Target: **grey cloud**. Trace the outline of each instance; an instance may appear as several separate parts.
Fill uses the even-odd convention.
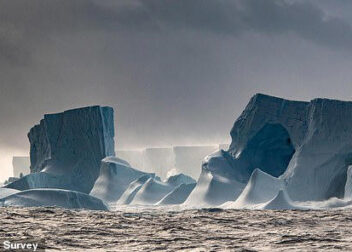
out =
[[[85,30],[140,31],[168,31],[178,29],[195,30],[234,36],[250,31],[273,34],[294,33],[304,38],[326,46],[349,48],[352,44],[352,32],[351,25],[342,18],[338,17],[327,17],[320,8],[308,1],[254,0],[164,0],[132,0],[123,4],[107,4],[107,1],[59,0],[46,1],[38,0],[27,1],[23,0],[0,1],[0,15],[1,27],[10,25],[18,31],[23,33],[29,38],[37,36],[43,39],[54,33],[75,32]]]

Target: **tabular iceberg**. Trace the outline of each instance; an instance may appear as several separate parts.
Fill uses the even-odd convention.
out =
[[[92,106],[78,109],[69,110],[62,113],[45,115],[40,124],[33,127],[28,134],[30,145],[31,174],[24,177],[16,183],[8,185],[7,187],[22,190],[43,187],[59,188],[79,191],[89,193],[91,190],[99,174],[101,160],[107,156],[115,155],[114,146],[114,132],[113,109],[109,107]],[[44,177],[48,177],[47,181]]]
[[[236,121],[231,131],[232,142],[228,151],[218,152],[207,157],[203,163],[201,175],[195,188],[185,203],[192,206],[203,205],[219,205],[229,201],[237,201],[233,206],[249,206],[253,200],[263,198],[260,204],[268,204],[267,208],[272,207],[279,202],[285,203],[288,208],[292,201],[320,201],[335,197],[342,198],[344,194],[348,197],[350,188],[347,176],[347,169],[352,163],[352,102],[323,99],[315,99],[309,102],[291,101],[261,94],[257,94],[251,100],[241,115]],[[241,193],[254,170],[253,176],[243,193]],[[261,190],[254,190],[260,185]],[[265,175],[261,175],[258,167]],[[277,188],[270,189],[275,184]],[[272,182],[264,182],[268,179]]]

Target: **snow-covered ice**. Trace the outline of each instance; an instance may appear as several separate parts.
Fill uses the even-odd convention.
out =
[[[114,157],[107,157],[101,161],[101,165],[100,174],[94,185],[94,186],[90,194],[107,202],[114,202],[118,201],[127,188],[129,187],[130,183],[139,178],[146,175],[154,177],[154,174],[149,174],[140,171],[133,168],[125,161],[121,159]]]

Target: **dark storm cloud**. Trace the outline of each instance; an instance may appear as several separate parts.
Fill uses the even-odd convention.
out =
[[[352,44],[352,28],[344,19],[336,17],[327,17],[321,9],[307,1],[286,1],[272,0],[268,1],[248,0],[176,0],[135,0],[116,2],[112,1],[54,0],[50,1],[34,0],[30,1],[22,0],[0,1],[0,52],[3,59],[8,59],[15,62],[25,51],[27,43],[31,43],[35,40],[49,39],[51,34],[61,34],[87,30],[134,31],[166,31],[183,29],[201,31],[234,36],[250,31],[268,34],[279,34],[292,33],[322,45],[350,49]]]

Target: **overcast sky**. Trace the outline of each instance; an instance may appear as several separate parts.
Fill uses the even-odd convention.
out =
[[[0,181],[12,173],[11,160],[13,155],[25,155],[30,151],[26,132],[47,113],[58,112],[71,108],[96,104],[114,106],[116,118],[117,148],[229,142],[229,131],[251,96],[259,92],[294,99],[307,100],[317,97],[323,97],[352,100],[352,12],[352,1],[346,0],[290,0],[284,1],[262,0],[100,0],[30,0],[0,0],[0,162],[1,168]]]

